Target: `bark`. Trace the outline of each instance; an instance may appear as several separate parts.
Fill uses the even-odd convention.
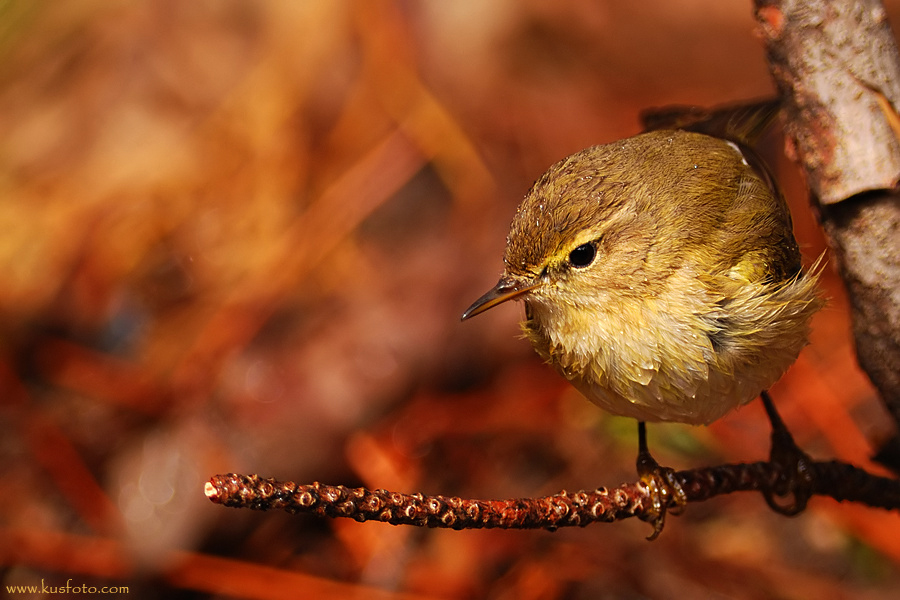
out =
[[[805,170],[813,202],[817,207],[851,301],[854,334],[859,363],[877,388],[896,423],[900,424],[900,231],[900,203],[895,188],[900,178],[900,141],[890,122],[900,97],[900,55],[883,7],[878,0],[755,0],[755,11],[766,46],[770,69],[783,98],[788,151]]]

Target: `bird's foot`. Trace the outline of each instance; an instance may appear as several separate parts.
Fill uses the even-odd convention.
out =
[[[655,460],[647,449],[645,424],[639,421],[639,451],[637,459],[637,469],[641,482],[645,484],[649,491],[652,504],[649,511],[640,518],[653,525],[653,531],[647,539],[651,541],[656,539],[663,530],[667,514],[681,515],[687,502],[687,496],[673,469],[668,467],[663,467]]]
[[[798,447],[793,438],[781,419],[768,392],[763,391],[761,395],[768,417],[772,425],[770,463],[778,468],[779,475],[773,487],[762,491],[764,498],[771,509],[786,516],[795,516],[805,509],[813,491],[813,480],[810,466],[812,459]],[[784,503],[777,500],[790,497],[790,502]]]

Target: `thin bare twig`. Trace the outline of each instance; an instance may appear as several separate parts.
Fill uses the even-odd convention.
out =
[[[406,494],[379,489],[373,490],[315,483],[306,485],[261,478],[256,475],[225,474],[212,477],[205,487],[205,493],[212,502],[231,507],[259,510],[281,509],[291,513],[304,513],[333,518],[342,517],[353,518],[361,522],[372,520],[393,524],[459,529],[497,528],[512,529],[556,529],[560,527],[583,526],[596,522],[611,522],[633,517],[651,520],[656,517],[650,492],[644,483],[629,483],[616,487],[571,493],[564,491],[545,497],[498,500],[465,499],[440,495]],[[847,463],[829,461],[808,463],[814,495],[828,496],[839,501],[855,501],[874,507],[888,509],[900,509],[900,480],[879,477]],[[778,466],[767,462],[724,465],[676,472],[675,476],[683,488],[688,502],[700,502],[719,495],[740,491],[768,491],[782,495],[790,491],[777,488],[783,479]]]

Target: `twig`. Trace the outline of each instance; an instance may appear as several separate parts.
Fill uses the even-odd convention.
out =
[[[583,526],[596,522],[611,522],[633,517],[653,519],[652,498],[645,483],[628,483],[615,488],[571,493],[563,491],[551,496],[504,500],[479,500],[437,495],[411,494],[322,484],[300,485],[252,475],[229,474],[213,476],[205,486],[205,494],[212,502],[235,508],[250,508],[256,510],[281,509],[291,513],[304,513],[327,517],[347,517],[362,522],[370,520],[393,524],[460,529],[494,528],[555,530],[560,527]],[[809,463],[814,494],[831,497],[836,500],[860,502],[873,508],[900,509],[900,480],[879,477],[847,463],[830,461]],[[725,465],[677,472],[675,476],[683,487],[688,502],[700,502],[719,495],[740,491],[767,491],[783,495],[785,490],[776,489],[780,478],[778,467],[768,462]]]

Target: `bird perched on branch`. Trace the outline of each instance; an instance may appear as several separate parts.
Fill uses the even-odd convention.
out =
[[[668,470],[660,468],[647,452],[644,422],[655,420],[706,425],[758,396],[788,369],[808,341],[810,317],[822,306],[815,270],[803,272],[788,208],[763,162],[748,146],[777,112],[777,103],[769,102],[724,111],[698,112],[678,110],[653,114],[656,129],[618,142],[584,149],[551,166],[530,189],[513,218],[504,257],[505,269],[498,283],[464,312],[464,320],[511,299],[524,300],[526,317],[522,328],[538,353],[591,401],[613,414],[638,419],[640,436],[639,471],[661,495],[657,535],[671,496],[680,494]]]

